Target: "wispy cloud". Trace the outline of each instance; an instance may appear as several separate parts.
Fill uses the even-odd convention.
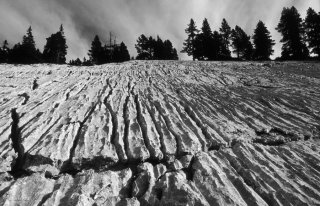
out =
[[[258,20],[264,21],[272,33],[273,37],[277,43],[275,55],[279,55],[281,44],[279,43],[280,35],[274,30],[279,20],[281,11],[284,6],[296,6],[304,17],[307,8],[312,7],[319,12],[320,6],[319,0],[240,0],[133,0],[94,0],[90,1],[84,0],[2,0],[0,3],[0,42],[7,38],[12,45],[20,41],[28,26],[32,25],[37,45],[42,50],[45,43],[45,38],[58,30],[60,23],[64,24],[67,41],[69,47],[68,52],[68,59],[86,56],[91,42],[95,34],[99,34],[103,41],[107,41],[110,30],[116,35],[118,40],[123,41],[128,45],[131,54],[135,55],[134,45],[137,38],[140,34],[155,35],[159,34],[161,37],[170,39],[179,51],[182,47],[182,43],[185,38],[184,30],[191,17],[194,18],[200,28],[203,18],[207,17],[213,30],[218,29],[220,25],[222,18],[226,18],[232,27],[239,25],[251,35]],[[187,57],[182,54],[181,58],[185,59]]]

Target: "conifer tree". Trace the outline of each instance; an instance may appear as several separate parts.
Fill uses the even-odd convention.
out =
[[[115,47],[114,56],[114,61],[116,62],[120,62],[129,61],[130,59],[129,51],[128,50],[126,45],[122,42],[121,42],[120,46]]]
[[[231,37],[232,41],[232,46],[234,49],[234,53],[236,53],[238,59],[243,59],[250,60],[252,56],[253,51],[253,47],[251,42],[250,41],[250,36],[249,36],[243,31],[241,27],[237,26],[232,31]]]
[[[195,45],[195,57],[199,60],[211,60],[214,58],[213,55],[212,51],[213,43],[213,36],[212,31],[207,19],[205,18],[202,25],[201,32],[196,36]]]
[[[82,66],[92,66],[93,64],[90,60],[89,58],[88,60],[84,57],[83,59]]]
[[[290,59],[293,60],[297,60],[306,59],[309,55],[308,49],[307,48],[303,40],[304,34],[302,22],[300,15],[295,7],[290,7],[292,8],[283,8],[283,10],[281,16],[280,21],[276,29],[276,30],[282,34],[282,38],[281,41],[283,44],[282,49],[281,58],[286,60]]]
[[[9,44],[7,40],[6,39],[3,43],[2,50],[3,50],[7,52],[9,51],[9,46],[8,48]]]
[[[272,55],[274,51],[273,48],[274,44],[275,46],[274,40],[271,39],[271,37],[270,33],[263,22],[261,21],[259,21],[254,32],[253,38],[254,48],[254,59],[259,60],[269,60],[271,55]]]
[[[175,60],[179,60],[179,57],[176,49],[174,48],[172,52],[172,58],[170,59]]]
[[[178,57],[177,50],[173,48],[173,46],[170,40],[161,41],[163,40],[158,36],[157,35],[157,39],[154,39],[151,35],[148,39],[145,35],[141,35],[138,39],[136,44],[135,46],[137,50],[138,55],[137,58],[139,60],[169,60],[178,59]]]
[[[189,25],[188,23],[188,28],[184,31],[186,32],[188,36],[186,40],[185,40],[183,44],[184,46],[182,51],[180,52],[184,53],[187,53],[188,56],[192,56],[193,58],[193,62],[195,59],[195,40],[197,33],[198,35],[199,30],[197,28],[193,19],[191,19]]]
[[[226,54],[225,47],[226,45],[224,43],[223,37],[218,31],[214,31],[213,33],[212,40],[211,55],[211,59],[209,60],[222,60],[229,59],[230,54]]]
[[[58,34],[59,43],[58,44],[58,48],[57,63],[59,64],[63,63],[63,65],[66,61],[67,49],[68,47],[66,43],[66,38],[65,38],[63,25],[61,23],[60,28]]]
[[[157,35],[157,40],[155,40],[154,45],[155,43],[154,48],[155,46],[154,51],[154,59],[165,59],[166,53],[166,52],[163,40],[158,36]]]
[[[231,59],[231,53],[229,48],[230,44],[232,30],[227,21],[225,20],[227,19],[223,19],[221,26],[219,30],[222,37],[222,41],[223,47],[221,49],[222,59],[227,60],[227,59]]]
[[[80,59],[78,58],[75,60],[71,60],[69,61],[69,65],[78,66],[82,66],[82,63]]]
[[[306,39],[308,43],[308,46],[312,53],[316,55],[317,55],[318,59],[320,59],[320,13],[316,13],[312,8],[309,8],[307,11],[307,15],[304,23],[304,27],[306,32]]]
[[[46,63],[64,64],[66,61],[67,49],[66,40],[64,36],[64,32],[63,27],[61,24],[59,32],[56,33],[51,35],[48,39],[47,37],[47,42],[44,48],[43,54],[43,58]]]
[[[91,63],[93,64],[97,64],[97,65],[101,64],[106,63],[105,56],[105,51],[100,40],[98,35],[96,35],[91,45],[91,49],[90,49],[88,54],[90,58]]]
[[[0,49],[0,63],[8,63],[8,58],[9,52],[8,43],[6,39],[3,43],[3,45]]]
[[[28,47],[32,50],[36,50],[34,38],[32,33],[32,29],[31,26],[30,26],[27,31],[27,34],[23,36],[23,38],[22,45]]]
[[[159,59],[168,60],[173,60],[174,58],[174,49],[172,44],[170,40],[166,40],[163,42],[163,46],[162,46],[164,49],[164,56],[163,56]]]
[[[41,63],[42,61],[42,56],[41,52],[37,49],[36,48],[31,26],[27,29],[27,34],[23,36],[23,40],[21,44],[19,43],[15,45],[14,46],[10,51],[9,54],[9,62],[12,63],[28,64]]]
[[[135,47],[137,51],[138,55],[136,58],[136,59],[141,60],[147,60],[152,58],[152,53],[150,53],[150,48],[149,50],[150,44],[149,39],[144,35],[143,34],[138,38],[136,46]]]

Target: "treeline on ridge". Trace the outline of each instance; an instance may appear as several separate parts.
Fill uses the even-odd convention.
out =
[[[46,39],[46,43],[44,47],[43,52],[36,48],[31,26],[28,29],[26,35],[23,36],[21,43],[17,43],[11,48],[10,48],[7,40],[4,41],[3,45],[0,49],[0,63],[23,64],[49,63],[52,64],[66,64],[67,47],[66,39],[64,33],[64,29],[61,24],[59,31]],[[130,60],[130,56],[126,45],[122,42],[119,44],[113,43],[115,44],[106,45],[102,46],[102,44],[97,35],[96,35],[92,43],[91,48],[88,52],[89,59],[84,58],[82,62],[78,57],[76,60],[70,60],[69,64],[72,65],[85,66],[96,65],[114,62],[122,62]]]
[[[241,27],[237,25],[232,29],[224,18],[219,29],[213,32],[207,19],[203,20],[200,30],[192,18],[185,31],[187,36],[183,44],[182,52],[190,56],[195,60],[203,61],[222,60],[269,60],[274,53],[274,48],[275,42],[272,38],[270,32],[266,26],[262,21],[258,22],[252,36],[248,35]],[[286,6],[282,11],[280,20],[275,29],[282,35],[281,41],[282,47],[281,56],[275,60],[306,60],[315,59],[320,60],[320,13],[310,8],[307,11],[306,19],[302,19],[299,13],[295,7],[287,8]],[[61,24],[59,31],[46,39],[47,41],[42,53],[36,48],[31,26],[27,31],[26,35],[23,36],[22,42],[16,44],[10,49],[8,42],[4,41],[0,51],[0,63],[28,64],[39,63],[43,63],[66,64],[67,46],[63,27]],[[114,62],[121,62],[130,60],[130,55],[126,45],[122,42],[119,44],[115,43],[103,44],[97,34],[91,43],[91,47],[88,53],[89,59],[83,58],[82,62],[79,58],[69,61],[69,64],[87,66],[97,64],[102,64]],[[162,40],[158,35],[155,39],[152,36],[148,37],[143,34],[137,39],[135,46],[137,53],[137,60],[177,60],[178,56],[177,51],[170,40]]]
[[[270,56],[274,53],[273,47],[275,43],[271,37],[270,32],[262,21],[259,21],[253,33],[252,37],[245,33],[245,32],[239,25],[232,29],[224,18],[218,31],[212,31],[208,22],[205,18],[199,31],[193,19],[192,18],[185,31],[187,35],[182,52],[192,56],[193,60],[266,60],[270,60]],[[316,13],[312,8],[309,8],[305,19],[303,21],[295,7],[287,8],[283,8],[279,23],[276,28],[277,31],[281,33],[282,37],[281,41],[282,47],[281,57],[277,58],[277,60],[306,60],[314,58],[320,59],[320,13]],[[232,58],[230,48],[232,48],[236,58]]]
[[[178,60],[178,56],[177,51],[173,46],[170,40],[167,40],[163,41],[158,35],[156,40],[151,35],[148,39],[145,35],[142,34],[138,39],[136,44],[135,47],[137,51],[138,55],[137,55],[136,59],[141,60]]]

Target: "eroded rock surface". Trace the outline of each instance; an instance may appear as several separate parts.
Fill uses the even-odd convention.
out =
[[[45,65],[22,66],[0,65],[0,205],[279,205],[320,205],[320,65],[310,63],[228,63],[156,61],[133,61],[127,63],[88,67],[80,67]]]

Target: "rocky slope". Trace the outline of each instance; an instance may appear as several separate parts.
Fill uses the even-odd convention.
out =
[[[133,62],[90,67],[79,67],[43,65],[26,66],[0,65],[0,205],[279,205],[320,205],[320,65],[311,63],[256,63],[160,62]]]

